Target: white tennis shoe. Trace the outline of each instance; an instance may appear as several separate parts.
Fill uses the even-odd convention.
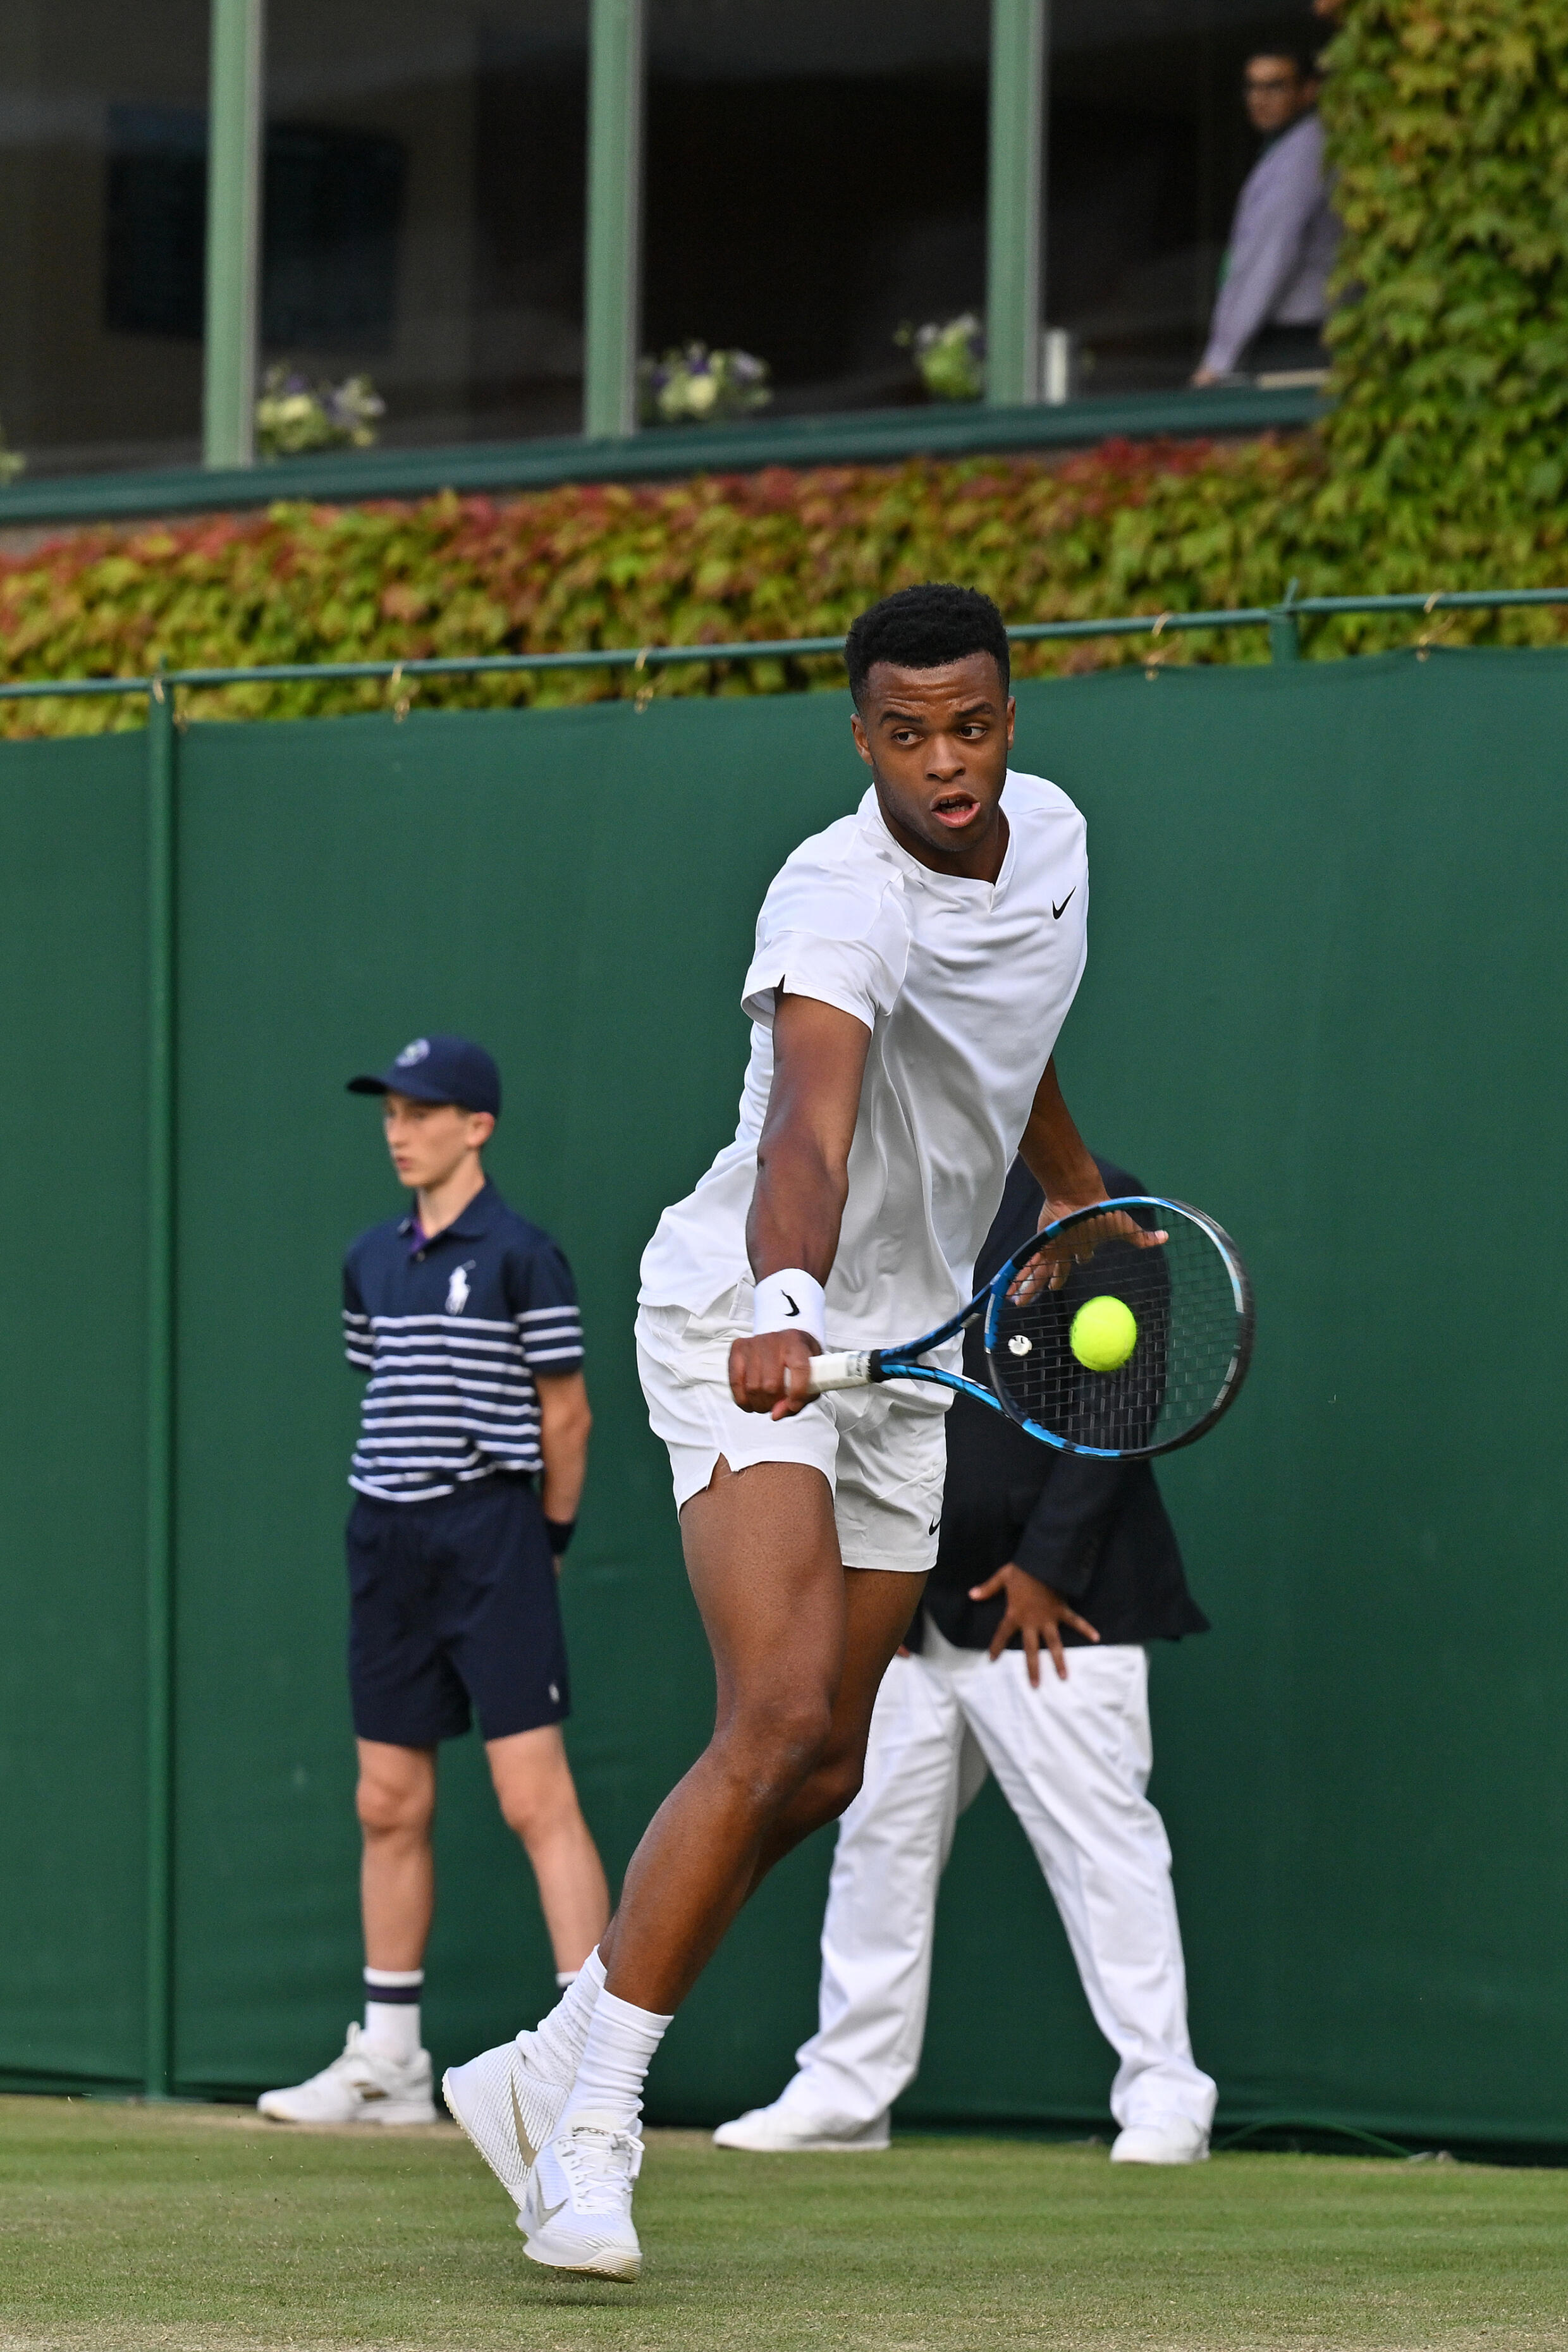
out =
[[[432,2095],[432,2070],[428,2053],[422,2049],[408,2062],[390,2056],[367,2042],[358,2022],[349,2024],[344,2050],[327,2068],[296,2086],[268,2091],[258,2099],[258,2111],[268,2119],[295,2124],[372,2124],[390,2126],[429,2124],[437,2120]]]
[[[807,2116],[791,2112],[778,2100],[770,2106],[752,2110],[717,2127],[711,2135],[715,2147],[762,2153],[810,2152],[879,2152],[887,2150],[891,2143],[888,2111],[864,2126],[836,2130]]]
[[[529,2258],[544,2266],[626,2282],[637,2280],[641,2265],[640,2243],[631,2218],[632,2189],[640,2170],[644,2143],[608,2115],[584,2115],[541,2148],[518,2222]]]
[[[1111,2162],[1153,2165],[1185,2165],[1207,2160],[1209,2153],[1209,2131],[1184,2119],[1170,2117],[1157,2124],[1125,2127],[1119,2133],[1109,2152]]]
[[[526,2031],[512,2040],[446,2072],[441,2086],[449,2113],[520,2209],[540,2149],[552,2137],[571,2086],[548,2079],[539,2065],[537,2033]]]

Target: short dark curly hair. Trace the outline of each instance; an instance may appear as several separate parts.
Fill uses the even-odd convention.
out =
[[[859,615],[847,633],[846,656],[850,689],[857,707],[861,706],[868,671],[879,661],[915,669],[942,667],[979,651],[991,654],[998,666],[1005,691],[1010,683],[1010,654],[1005,627],[998,606],[982,592],[950,583],[930,583],[897,591]]]

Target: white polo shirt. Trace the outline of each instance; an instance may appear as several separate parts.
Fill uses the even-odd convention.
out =
[[[750,1276],[745,1234],[773,1072],[772,1021],[778,990],[832,1003],[865,1023],[872,1034],[848,1165],[848,1195],[826,1296],[828,1346],[857,1349],[910,1339],[945,1319],[971,1298],[974,1260],[992,1223],[1037,1087],[1085,967],[1088,884],[1085,822],[1067,796],[1047,780],[1008,772],[1003,796],[1010,839],[995,885],[932,873],[892,839],[870,788],[857,811],[799,845],[775,877],[762,908],[742,999],[754,1026],[736,1135],[688,1197],[666,1211],[642,1260],[640,1301],[702,1313]]]

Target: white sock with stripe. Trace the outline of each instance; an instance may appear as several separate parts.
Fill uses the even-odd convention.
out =
[[[417,2056],[421,2047],[421,1995],[424,1979],[422,1969],[397,1971],[375,1969],[367,1966],[363,1972],[365,1997],[364,2042],[377,2054],[405,2064]]]

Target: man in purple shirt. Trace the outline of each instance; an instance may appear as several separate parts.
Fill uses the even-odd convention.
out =
[[[1328,307],[1327,281],[1334,262],[1341,231],[1330,206],[1321,125],[1315,110],[1320,82],[1305,57],[1269,53],[1253,57],[1246,67],[1245,91],[1248,117],[1267,144],[1240,192],[1206,350],[1191,381],[1201,387],[1238,374],[1292,373],[1321,370],[1329,364],[1321,332]]]

